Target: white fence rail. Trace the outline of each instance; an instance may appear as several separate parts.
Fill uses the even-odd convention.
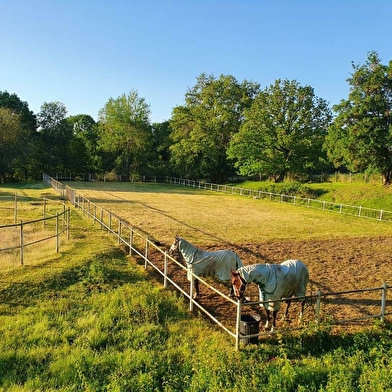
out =
[[[182,269],[186,278],[186,267],[173,258],[146,235],[136,230],[127,222],[120,217],[94,203],[67,186],[64,186],[52,179],[47,183],[54,184],[59,193],[67,197],[70,202],[84,214],[91,218],[101,226],[101,228],[116,236],[119,244],[127,246],[130,255],[136,255],[144,261],[145,268],[152,267],[163,279],[163,284],[166,289],[170,283],[189,300],[189,308],[192,312],[196,308],[205,314],[214,322],[235,339],[235,348],[239,348],[241,340],[246,340],[253,337],[271,334],[271,332],[259,332],[255,334],[241,334],[241,318],[243,309],[256,307],[265,302],[251,302],[244,304],[229,297],[203,279],[198,276],[200,283],[219,296],[228,304],[234,307],[233,312],[235,319],[233,323],[219,320],[216,316],[199,302],[193,298],[193,280],[186,287],[174,279],[172,274],[173,268]],[[333,293],[322,293],[319,289],[315,295],[305,296],[306,302],[314,304],[314,322],[320,322],[322,313],[321,305],[326,302],[328,297],[335,297],[346,296],[353,293],[381,292],[380,298],[376,300],[378,312],[355,318],[335,320],[335,324],[371,318],[378,318],[383,322],[386,315],[392,315],[392,311],[388,307],[389,305],[386,300],[387,290],[392,288],[384,283],[381,287]],[[153,260],[150,256],[152,251],[158,254]]]
[[[329,211],[365,218],[373,219],[381,221],[392,221],[392,211],[374,209],[360,206],[356,206],[339,203],[330,202],[314,199],[263,191],[210,183],[171,177],[166,177],[166,181],[167,183],[191,187],[201,189],[220,192],[252,197],[256,199],[267,199],[272,201],[290,203],[294,205],[301,206]]]

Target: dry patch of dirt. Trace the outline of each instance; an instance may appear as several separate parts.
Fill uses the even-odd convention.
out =
[[[247,243],[231,247],[240,257],[245,265],[257,263],[279,263],[288,259],[300,259],[308,266],[310,277],[310,282],[308,286],[308,295],[313,294],[319,289],[326,295],[323,299],[321,311],[323,319],[338,321],[367,316],[380,313],[381,303],[381,290],[347,294],[336,296],[327,294],[338,292],[380,287],[385,282],[392,286],[392,237],[381,237],[340,238],[323,240],[293,241],[274,241],[257,244]],[[198,302],[208,309],[223,325],[231,327],[235,325],[236,307],[201,284],[201,292]],[[182,287],[189,291],[189,283],[186,278],[186,272],[173,263],[169,264],[169,276]],[[163,271],[163,257],[161,252],[151,249],[148,257]],[[306,307],[305,321],[314,320],[315,310],[315,301],[309,301]],[[258,292],[256,284],[249,284],[245,294],[253,300],[258,301]],[[230,286],[209,280],[215,287],[227,294]],[[246,306],[243,312],[258,313],[264,321],[264,315],[259,307],[253,307],[248,310]],[[291,317],[289,323],[293,324],[296,320],[297,304],[293,304],[290,313]],[[392,312],[392,300],[388,300],[388,296],[392,291],[388,289],[387,302],[387,312]],[[199,247],[206,250],[217,250],[223,248],[218,246]],[[351,325],[364,324],[364,322],[352,322]],[[167,250],[167,246],[162,246],[162,250]]]

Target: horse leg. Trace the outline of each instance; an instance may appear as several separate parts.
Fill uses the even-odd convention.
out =
[[[198,279],[194,279],[194,288],[193,299],[196,299],[198,297],[199,293],[199,281]]]
[[[301,309],[300,311],[298,324],[300,325],[302,322],[304,310],[305,300],[304,300],[302,301],[301,302]]]
[[[270,311],[266,308],[265,308],[267,320],[266,319],[265,330],[268,330],[270,325],[271,315]]]
[[[273,317],[272,326],[270,331],[273,332],[276,327],[276,322],[277,312],[279,311],[275,310],[273,312]]]
[[[291,304],[291,300],[287,300],[289,301],[286,301],[286,305],[284,314],[282,319],[285,320],[288,318],[289,309]]]

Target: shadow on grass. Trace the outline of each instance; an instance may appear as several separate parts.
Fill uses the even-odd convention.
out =
[[[114,249],[110,251],[96,255],[90,259],[82,260],[76,265],[68,266],[64,264],[64,260],[62,266],[57,265],[57,261],[49,261],[39,265],[23,267],[23,271],[15,271],[8,273],[0,279],[0,283],[4,288],[0,290],[0,315],[13,314],[16,308],[26,308],[35,304],[43,299],[60,296],[62,292],[79,283],[86,293],[93,291],[103,291],[129,283],[133,283],[147,279],[144,275],[136,269],[129,268],[129,264],[126,259],[124,253],[118,249]]]

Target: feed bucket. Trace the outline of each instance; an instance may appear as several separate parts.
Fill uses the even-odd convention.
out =
[[[244,336],[249,335],[258,334],[259,332],[259,327],[260,317],[256,315],[250,315],[246,314],[241,316],[240,331],[240,335]],[[253,336],[255,337],[249,337],[241,338],[244,343],[247,344],[251,343],[256,344],[258,343],[258,336]]]

